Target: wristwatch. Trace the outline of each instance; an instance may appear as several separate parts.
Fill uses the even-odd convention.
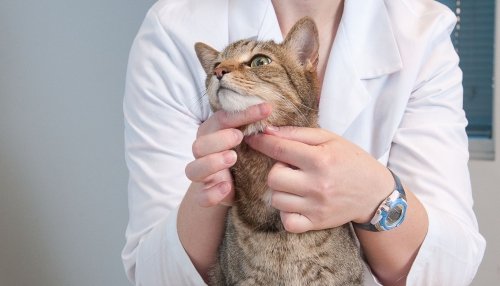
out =
[[[406,195],[399,178],[389,169],[395,181],[395,189],[380,205],[377,209],[374,216],[369,223],[363,224],[353,223],[356,227],[375,232],[386,231],[391,230],[399,226],[404,221],[407,209]]]

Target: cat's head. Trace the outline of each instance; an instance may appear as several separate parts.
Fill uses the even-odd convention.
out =
[[[279,44],[272,41],[266,41],[242,40],[231,44],[221,52],[203,43],[195,43],[196,53],[207,75],[206,84],[209,101],[213,111],[222,110],[233,112],[243,110],[252,105],[268,101],[273,107],[273,113],[267,120],[253,124],[245,129],[246,134],[254,133],[260,131],[267,125],[295,125],[302,126],[315,125],[307,120],[315,120],[317,111],[318,93],[316,74],[319,43],[316,25],[311,19],[306,17],[298,21],[289,32],[283,42]]]

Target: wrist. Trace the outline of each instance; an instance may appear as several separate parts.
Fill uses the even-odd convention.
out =
[[[365,205],[362,209],[363,213],[357,218],[352,221],[357,224],[362,224],[369,223],[375,214],[377,210],[380,205],[395,188],[395,184],[394,179],[389,169],[381,165],[379,175],[375,178],[374,183],[370,183],[367,187],[370,188],[364,196],[365,200],[367,201]]]
[[[376,210],[375,213],[368,223],[358,223],[354,222],[354,226],[363,229],[375,232],[391,230],[399,226],[404,220],[406,215],[407,205],[406,193],[397,175],[396,175],[389,169],[394,181],[394,186],[390,195],[382,201]]]

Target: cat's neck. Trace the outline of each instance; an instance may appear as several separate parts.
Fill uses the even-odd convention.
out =
[[[339,26],[343,11],[344,5],[344,0],[319,0],[315,1],[293,0],[272,0],[273,5],[282,34],[285,36],[297,21],[303,17],[308,16],[314,20],[318,28],[319,36],[319,59],[317,72],[320,89],[322,85],[330,52]]]

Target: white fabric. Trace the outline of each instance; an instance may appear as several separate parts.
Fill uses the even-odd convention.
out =
[[[462,108],[461,70],[449,37],[455,23],[455,17],[446,7],[429,0],[346,0],[343,17],[331,52],[322,90],[320,109],[320,123],[322,127],[342,135],[360,146],[394,170],[408,188],[418,196],[428,212],[430,223],[427,235],[408,277],[408,285],[468,285],[472,279],[484,254],[485,242],[479,231],[474,213],[467,162],[468,158],[467,138],[464,128],[467,123]],[[241,38],[282,39],[273,8],[269,0],[215,0],[207,1],[185,0],[164,0],[156,3],[148,13],[131,49],[124,102],[126,158],[130,173],[129,188],[129,202],[130,218],[126,234],[127,241],[122,256],[127,275],[137,285],[204,285],[203,281],[191,263],[178,238],[176,227],[177,208],[190,183],[184,173],[185,165],[192,160],[191,147],[198,127],[210,114],[204,86],[205,75],[194,53],[194,43],[200,40],[220,50],[230,42]],[[365,285],[378,285],[367,268]]]

